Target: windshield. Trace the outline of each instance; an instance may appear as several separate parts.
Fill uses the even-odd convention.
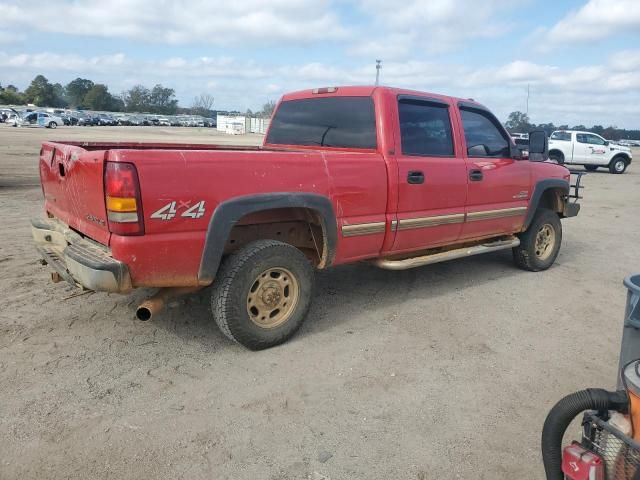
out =
[[[280,104],[272,121],[266,141],[266,144],[296,145],[372,149],[376,149],[376,136],[374,107],[372,97],[327,97],[285,101]]]

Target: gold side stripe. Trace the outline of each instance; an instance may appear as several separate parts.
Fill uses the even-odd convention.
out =
[[[474,212],[467,213],[467,221],[476,221],[499,218],[514,216],[517,216],[525,213],[528,207],[516,207],[512,208],[493,210],[488,210],[484,211]]]
[[[436,226],[441,225],[463,223],[465,218],[464,212],[459,214],[454,214],[438,216],[416,218],[404,219],[399,220],[396,228],[399,231],[411,229]]]
[[[374,234],[384,233],[386,225],[386,222],[375,222],[371,223],[366,223],[350,225],[342,225],[342,235],[345,237]]]
[[[476,212],[465,213],[426,217],[421,217],[397,220],[391,221],[391,231],[398,231],[430,227],[449,224],[458,224],[460,223],[493,219],[522,215],[526,212],[527,207],[516,207],[512,208],[482,211]],[[384,233],[386,226],[386,222],[374,222],[342,226],[342,233],[343,237],[348,237],[364,235]]]

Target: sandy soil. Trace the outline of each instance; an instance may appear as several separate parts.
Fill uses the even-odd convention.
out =
[[[179,301],[150,324],[134,320],[134,307],[148,292],[140,291],[128,296],[97,294],[75,296],[72,287],[48,282],[49,270],[39,264],[30,240],[29,217],[40,213],[41,201],[37,169],[39,142],[46,138],[95,140],[114,139],[257,143],[260,137],[224,137],[208,129],[106,128],[17,129],[0,126],[0,293],[0,479],[87,478],[147,479],[170,478],[201,479],[464,479],[543,478],[538,439],[546,412],[562,395],[589,386],[610,388],[614,385],[625,296],[621,278],[640,269],[639,222],[640,174],[635,163],[626,175],[589,174],[581,216],[564,222],[564,244],[556,265],[546,273],[527,273],[513,267],[509,251],[402,272],[388,272],[364,265],[340,267],[320,274],[313,307],[302,332],[286,345],[254,354],[224,339],[210,317],[207,291]]]

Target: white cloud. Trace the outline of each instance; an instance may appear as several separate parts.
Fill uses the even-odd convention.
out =
[[[235,45],[251,46],[252,42],[261,46],[282,44],[288,42],[304,43],[328,39],[343,39],[348,33],[340,24],[338,17],[329,7],[328,0],[271,0],[267,1],[255,0],[230,1],[184,0],[86,0],[80,2],[69,0],[44,1],[0,0],[3,24],[18,27],[27,27],[40,31],[76,35],[95,36],[135,40],[149,43]]]
[[[542,40],[545,46],[561,45],[565,43],[577,43],[602,39],[619,33],[640,31],[640,2],[636,0],[590,0],[579,9],[569,13],[549,29],[542,29],[538,31],[536,36]]]
[[[505,22],[499,20],[500,14],[517,7],[524,0],[484,0],[480,2],[475,0],[407,0],[401,3],[385,0],[359,0],[362,12],[373,19],[373,26],[361,40],[351,47],[350,52],[356,55],[384,58],[401,58],[418,53],[441,53],[460,46],[470,39],[498,37],[509,32],[512,27]]]
[[[527,84],[531,86],[530,112],[534,122],[616,125],[637,128],[637,105],[640,101],[640,70],[635,62],[640,56],[637,51],[628,51],[611,57],[608,63],[570,68],[551,64],[540,64],[519,60],[476,69],[464,64],[414,60],[402,62],[384,62],[381,74],[383,84],[473,98],[484,103],[504,119],[512,110],[524,110]],[[269,99],[276,99],[286,91],[323,86],[354,84],[372,84],[375,77],[375,67],[361,62],[344,67],[317,62],[278,65],[228,57],[168,57],[164,59],[139,61],[121,53],[91,57],[47,53],[10,55],[0,52],[0,70],[6,73],[2,82],[18,84],[23,89],[36,74],[43,73],[53,82],[65,83],[80,75],[108,85],[113,92],[120,92],[139,82],[150,86],[158,82],[175,89],[183,105],[189,105],[193,96],[201,92],[214,94],[218,108],[256,109]]]

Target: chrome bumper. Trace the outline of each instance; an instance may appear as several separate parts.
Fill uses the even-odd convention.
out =
[[[127,265],[112,258],[108,249],[82,237],[61,222],[54,219],[32,219],[32,235],[36,248],[46,263],[52,267],[60,277],[73,285],[90,290],[123,293],[128,292],[132,287]]]

